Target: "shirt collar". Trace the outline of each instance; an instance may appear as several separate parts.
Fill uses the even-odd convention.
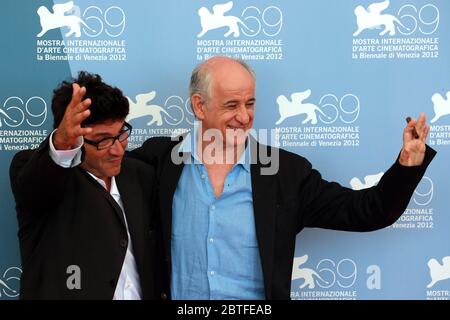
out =
[[[115,181],[115,176],[111,177],[111,187],[110,194],[113,196],[120,196],[120,194],[117,185]],[[107,190],[106,183],[101,179],[97,177],[88,171],[86,171],[89,175],[95,179],[101,186]]]

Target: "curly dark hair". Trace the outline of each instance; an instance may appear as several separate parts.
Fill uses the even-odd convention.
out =
[[[129,102],[120,89],[111,86],[103,82],[101,76],[97,74],[92,74],[85,71],[80,71],[77,78],[70,81],[64,81],[54,90],[54,94],[52,100],[52,111],[54,120],[53,125],[54,129],[58,127],[65,113],[66,109],[72,98],[72,83],[76,83],[82,87],[86,87],[86,93],[83,99],[90,98],[92,102],[89,108],[91,112],[90,116],[82,122],[82,126],[90,124],[100,123],[109,120],[124,120],[129,112]]]

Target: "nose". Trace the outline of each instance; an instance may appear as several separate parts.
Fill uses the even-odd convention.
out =
[[[239,107],[239,108],[236,115],[236,119],[239,123],[243,125],[247,125],[249,123],[250,119],[249,110],[247,109],[245,104],[244,104]]]
[[[109,149],[109,153],[112,155],[117,156],[121,156],[124,154],[125,150],[126,144],[124,146],[123,142],[118,141],[120,140],[115,140],[113,144]]]

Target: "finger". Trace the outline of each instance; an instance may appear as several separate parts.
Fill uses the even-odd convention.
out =
[[[79,89],[75,93],[75,98],[79,100],[80,102],[84,96],[86,92],[86,88],[84,86],[80,87],[77,83],[76,86],[78,86]]]
[[[79,104],[74,107],[74,112],[77,113],[81,113],[88,109],[92,102],[90,98],[87,98],[79,103]]]
[[[416,126],[416,129],[418,133],[422,132],[424,127],[425,127],[426,123],[426,118],[424,113],[422,112],[421,112],[418,119]]]
[[[70,102],[66,109],[66,114],[70,117],[78,112],[83,109],[84,110],[80,105],[82,102],[82,97],[84,96],[85,92],[86,89],[83,87],[79,88],[78,84],[73,84],[74,90],[71,101]],[[78,85],[78,89],[76,88]]]
[[[411,119],[408,123],[408,125],[410,128],[410,133],[413,139],[418,139],[420,137],[418,131],[417,127],[419,122],[414,119],[408,118]]]
[[[419,118],[415,127],[418,134],[422,142],[425,141],[426,137],[425,131],[427,126],[426,121],[426,117],[424,113],[422,111],[419,116]]]
[[[82,88],[77,83],[73,83],[72,86],[72,97],[70,103],[69,101],[68,109],[74,108],[78,103],[80,103],[82,98],[84,94],[85,88],[83,91]]]
[[[84,102],[83,98],[86,93],[86,89],[85,87],[81,87],[76,96],[74,100],[74,102],[76,102],[77,103],[73,105],[73,108],[75,112],[80,112],[81,107],[80,104]]]
[[[430,126],[428,125],[427,124],[424,128],[423,132],[420,138],[422,142],[426,143],[425,142],[430,130]]]
[[[417,121],[409,116],[407,118],[406,116],[407,127],[413,127],[417,122]]]
[[[416,123],[416,120],[409,117],[407,119],[408,122],[404,130],[404,139],[411,140],[415,137],[414,132],[414,127]]]
[[[90,114],[90,110],[88,109],[76,114],[71,117],[71,125],[74,127],[80,126],[83,121],[87,118],[88,118]]]
[[[84,136],[90,134],[92,132],[92,128],[90,127],[81,127],[76,130],[76,135],[79,136]]]

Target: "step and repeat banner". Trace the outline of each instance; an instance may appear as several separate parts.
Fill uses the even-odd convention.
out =
[[[407,115],[417,117],[422,110],[426,114],[431,127],[428,143],[439,152],[415,192],[403,216],[389,228],[369,233],[354,233],[314,229],[305,230],[298,236],[292,275],[291,299],[450,299],[450,169],[450,2],[446,0],[398,0],[384,1],[348,0],[237,0],[233,1],[201,0],[161,0],[143,1],[107,0],[41,1],[9,0],[1,2],[0,151],[0,299],[16,299],[19,293],[21,270],[14,203],[9,183],[9,164],[16,151],[36,147],[52,131],[51,92],[60,82],[78,74],[81,69],[100,74],[106,82],[121,88],[129,99],[132,110],[127,119],[135,128],[129,142],[129,148],[139,147],[148,137],[173,135],[191,130],[194,118],[190,109],[187,89],[191,71],[195,65],[215,55],[225,55],[246,60],[254,69],[257,76],[255,128],[272,131],[272,144],[307,157],[325,178],[354,189],[373,186],[395,160],[402,146],[402,133]]]

